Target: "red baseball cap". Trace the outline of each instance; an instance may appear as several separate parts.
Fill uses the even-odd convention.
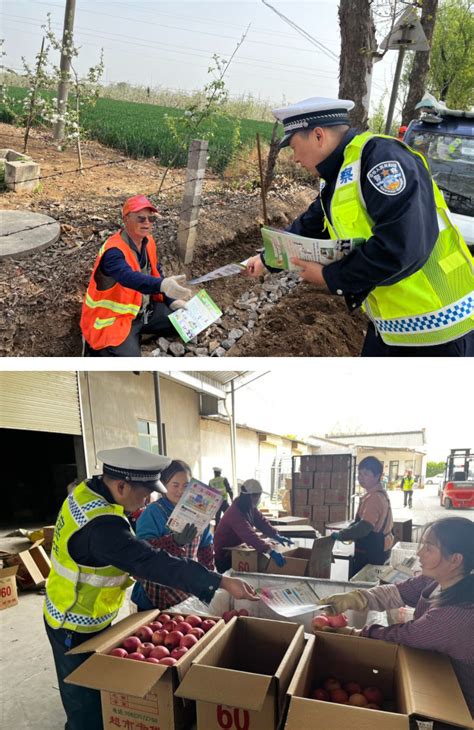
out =
[[[128,214],[132,212],[136,212],[144,209],[149,208],[155,212],[158,212],[157,208],[153,206],[151,202],[143,195],[137,195],[127,199],[124,204],[122,210],[122,216],[124,217]]]

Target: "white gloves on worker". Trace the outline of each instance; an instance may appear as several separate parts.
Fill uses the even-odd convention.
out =
[[[192,294],[192,290],[181,285],[186,281],[186,275],[177,275],[175,276],[166,277],[162,279],[160,292],[172,299],[178,299],[187,300],[191,298]]]
[[[325,611],[328,615],[337,615],[342,613],[347,610],[351,610],[362,611],[368,609],[368,600],[363,591],[359,590],[355,590],[347,593],[339,593],[323,597],[319,603],[322,605],[329,604],[330,608],[326,608]]]
[[[182,299],[177,299],[170,303],[169,307],[171,311],[175,311],[179,309],[186,309],[187,307],[187,302]]]

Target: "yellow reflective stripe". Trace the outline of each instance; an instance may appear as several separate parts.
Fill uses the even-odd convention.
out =
[[[109,326],[113,325],[116,320],[116,316],[111,318],[106,319],[96,318],[96,319],[94,323],[94,329],[102,329]]]
[[[140,305],[128,304],[123,304],[106,299],[94,301],[88,293],[86,293],[86,305],[92,308],[96,308],[100,307],[105,308],[120,314],[130,314],[137,315],[140,309]]]
[[[51,561],[53,568],[59,575],[75,584],[78,583],[86,583],[98,587],[110,587],[123,585],[128,579],[128,575],[124,573],[118,576],[107,576],[99,575],[96,573],[88,573],[81,571],[78,572],[71,570],[60,564],[56,558],[52,556]]]

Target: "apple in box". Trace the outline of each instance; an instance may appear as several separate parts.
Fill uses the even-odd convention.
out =
[[[120,647],[116,647],[109,652],[109,655],[114,656],[119,658],[123,658],[129,655],[125,648]]]
[[[165,638],[164,643],[166,647],[170,648],[174,648],[178,646],[183,638],[184,634],[178,630],[174,630],[169,633]]]
[[[135,632],[135,636],[139,638],[141,642],[151,642],[152,634],[153,636],[153,631],[149,626],[145,625],[136,630]]]
[[[196,615],[190,615],[186,617],[185,621],[193,627],[199,627],[202,623],[202,618]]]
[[[135,636],[130,636],[125,638],[122,643],[122,647],[127,650],[128,653],[136,652],[141,644],[141,642],[139,638]]]

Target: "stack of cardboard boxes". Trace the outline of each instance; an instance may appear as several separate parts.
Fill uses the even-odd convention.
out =
[[[293,472],[292,495],[293,515],[306,517],[311,525],[320,533],[324,535],[326,523],[339,522],[349,519],[350,501],[353,493],[354,473],[353,463],[354,459],[351,454],[337,454],[333,455],[311,455],[299,457],[299,471]]]

